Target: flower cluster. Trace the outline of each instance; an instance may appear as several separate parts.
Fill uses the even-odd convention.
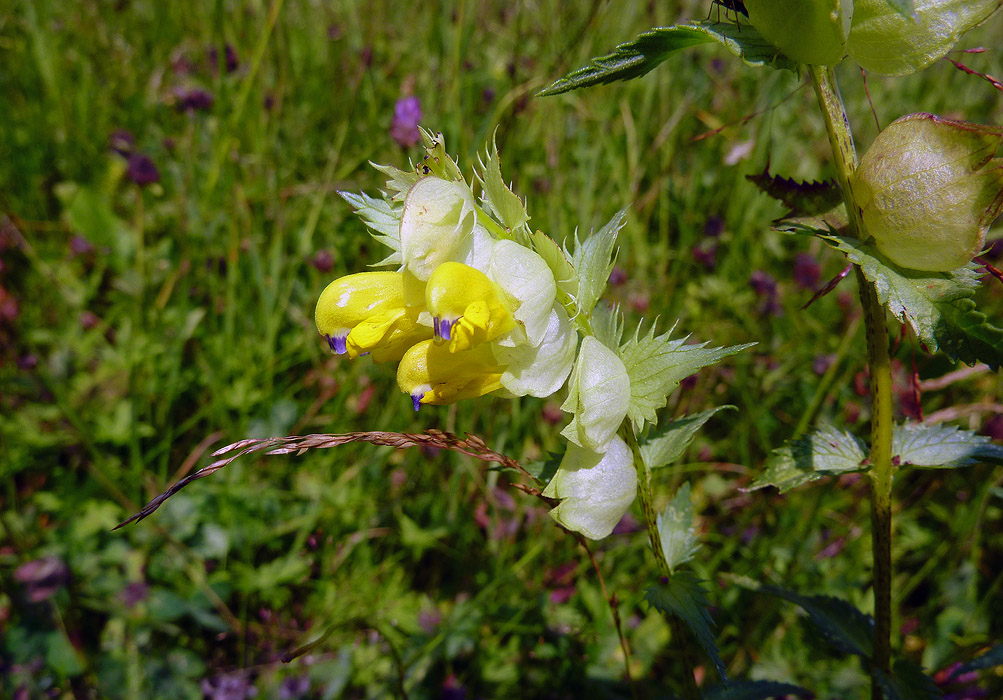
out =
[[[427,154],[412,172],[376,165],[390,178],[381,200],[363,194],[341,193],[380,240],[394,251],[376,266],[396,266],[394,270],[358,273],[335,280],[321,293],[316,310],[316,326],[333,352],[353,358],[368,354],[376,362],[398,362],[397,382],[415,406],[449,403],[486,395],[548,397],[569,385],[562,409],[573,417],[562,433],[569,445],[542,496],[560,501],[550,515],[563,526],[597,540],[609,535],[631,505],[637,492],[638,445],[625,442],[640,433],[682,378],[738,349],[712,350],[648,332],[621,343],[622,317],[597,305],[612,270],[615,238],[624,221],[624,212],[581,242],[576,235],[573,255],[541,232],[531,232],[524,203],[503,183],[496,149],[492,146],[476,175],[482,187],[479,199],[444,150],[442,139],[422,130]]]

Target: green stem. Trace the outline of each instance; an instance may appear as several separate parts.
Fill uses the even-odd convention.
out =
[[[650,473],[642,457],[639,445],[631,427],[625,421],[620,433],[631,450],[638,478],[638,490],[647,531],[651,547],[663,577],[667,581],[673,574],[665,557],[657,527],[657,518],[654,506],[650,481]],[[683,622],[674,615],[667,615],[672,638],[677,644],[684,669],[683,678],[683,697],[687,700],[700,700],[701,695],[694,676],[695,658],[689,635]]]
[[[891,447],[893,423],[891,377],[886,316],[873,285],[866,280],[858,267],[856,271],[866,330],[872,406],[870,456],[872,542],[875,606],[875,627],[872,663],[874,669],[889,673],[891,650],[891,579],[892,571],[891,548],[891,498],[894,467],[891,460]],[[853,203],[850,181],[857,164],[857,157],[850,128],[832,69],[810,66],[809,71],[826,126],[848,215],[850,235],[862,240],[866,237],[859,210]],[[882,695],[876,679],[872,678],[872,698],[879,699]]]

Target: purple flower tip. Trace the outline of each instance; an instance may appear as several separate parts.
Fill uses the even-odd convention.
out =
[[[178,98],[177,107],[179,111],[193,112],[194,111],[207,111],[212,108],[214,101],[213,95],[205,90],[199,89],[192,89],[187,91],[183,90],[176,92]]]
[[[127,175],[128,179],[137,184],[143,186],[158,182],[160,178],[158,170],[152,160],[147,155],[140,153],[131,153],[128,157],[128,162]]]
[[[415,96],[403,97],[396,102],[390,133],[391,137],[402,147],[408,147],[416,145],[421,138],[418,126],[422,116],[419,98]]]
[[[413,394],[411,395],[414,411],[417,412],[420,407],[420,401],[424,394],[420,393],[421,394]]]
[[[434,320],[434,335],[437,340],[451,340],[451,327],[455,324],[456,320],[451,321],[447,319],[436,317]]]
[[[345,354],[347,351],[347,343],[346,345],[347,335],[335,335],[333,336],[325,334],[325,337],[331,350],[339,355]]]

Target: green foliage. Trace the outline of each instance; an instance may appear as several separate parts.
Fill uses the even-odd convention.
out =
[[[538,94],[542,96],[554,95],[596,85],[633,79],[645,75],[678,51],[709,42],[719,42],[749,65],[795,70],[795,64],[777,51],[775,46],[761,37],[753,28],[747,25],[740,29],[731,23],[707,22],[691,25],[678,25],[653,29],[643,33],[632,41],[618,45],[612,53],[591,59],[591,63],[559,79]]]
[[[773,451],[765,463],[765,469],[752,483],[750,488],[754,490],[774,486],[784,493],[796,487],[823,477],[848,472],[865,470],[867,455],[865,445],[851,434],[831,427],[825,427],[813,432],[809,436],[792,440]]]
[[[686,344],[687,337],[674,340],[669,339],[674,328],[656,337],[653,324],[646,333],[642,333],[639,325],[633,336],[621,346],[620,353],[631,382],[631,398],[627,413],[637,432],[647,423],[656,422],[656,411],[666,405],[668,395],[678,387],[681,381],[704,367],[717,363],[722,359],[751,347],[754,343],[725,347],[706,347],[709,343]]]
[[[675,572],[668,581],[655,584],[647,588],[644,598],[651,606],[665,614],[677,617],[685,623],[714,665],[720,677],[727,683],[725,667],[720,657],[713,632],[713,621],[708,610],[709,603],[702,581],[693,573],[686,571]]]
[[[867,659],[871,658],[874,620],[846,601],[830,596],[813,595],[807,596],[785,589],[772,586],[763,586],[760,591],[777,596],[795,604],[802,608],[827,645],[840,654],[852,654]]]
[[[915,11],[914,0],[885,0],[887,4],[906,19],[911,19],[915,17]]]
[[[399,229],[401,213],[401,208],[395,208],[388,202],[382,199],[377,199],[362,193],[339,192],[340,196],[348,202],[356,213],[373,232],[373,238],[380,243],[391,248],[394,252],[371,266],[378,267],[389,265],[400,265],[402,261],[400,250],[401,246]]]
[[[904,659],[895,661],[890,675],[878,670],[874,671],[881,690],[886,700],[936,700],[944,696],[932,679],[924,673],[922,668]]]
[[[924,468],[953,468],[970,466],[982,462],[999,464],[1003,463],[1003,447],[992,443],[988,437],[951,426],[914,424],[908,423],[897,427],[893,434],[892,451],[893,457],[897,457],[900,464]]]
[[[657,517],[656,522],[661,547],[670,570],[674,571],[680,565],[692,559],[699,548],[690,492],[690,486],[687,482],[678,491],[675,496]]]
[[[948,273],[925,272],[906,270],[897,266],[872,247],[855,240],[837,236],[822,236],[826,241],[845,254],[850,261],[860,266],[866,278],[874,284],[879,299],[899,321],[910,326],[920,339],[932,350],[941,350],[954,360],[973,364],[980,360],[996,370],[1003,361],[1003,331],[989,323],[985,314],[978,310],[973,299],[978,282],[973,264]]]
[[[653,470],[671,464],[681,457],[698,432],[711,417],[722,410],[734,408],[729,406],[719,406],[696,414],[679,418],[662,424],[654,433],[643,441],[640,446],[642,456],[648,468]]]
[[[529,230],[527,223],[530,217],[522,200],[506,186],[501,174],[500,161],[496,144],[493,137],[491,145],[487,152],[486,161],[482,159],[479,177],[483,187],[483,200],[487,209],[520,243],[525,245],[528,240]]]
[[[575,240],[575,247],[571,260],[578,277],[578,284],[574,297],[579,313],[589,317],[604,291],[614,262],[614,254],[617,235],[626,223],[627,209],[621,209],[602,228],[592,233],[583,241]]]
[[[702,695],[703,700],[765,700],[782,696],[794,695],[800,697],[811,697],[810,693],[803,688],[793,684],[770,681],[752,681],[732,680],[726,685],[711,686]]]

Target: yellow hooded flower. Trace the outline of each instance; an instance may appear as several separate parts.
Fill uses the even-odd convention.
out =
[[[434,337],[440,342],[448,342],[449,352],[456,352],[469,349],[481,343],[489,341],[515,327],[515,321],[501,298],[501,289],[482,272],[460,262],[445,262],[437,267],[428,280],[425,298],[427,307],[433,318]]]
[[[397,378],[400,389],[412,396],[414,409],[418,410],[420,404],[447,404],[464,399],[482,396],[502,388],[501,379],[504,368],[498,364],[489,344],[481,344],[471,349],[452,352],[444,345],[438,345],[431,340],[425,340],[414,345],[404,354],[398,367]]]
[[[347,354],[352,358],[371,352],[375,361],[394,361],[402,357],[408,347],[431,336],[431,329],[418,323],[421,307],[409,307],[404,304],[403,276],[396,272],[369,272],[350,275],[337,279],[326,287],[318,301],[315,314],[317,328],[327,341],[332,351],[338,354]]]

